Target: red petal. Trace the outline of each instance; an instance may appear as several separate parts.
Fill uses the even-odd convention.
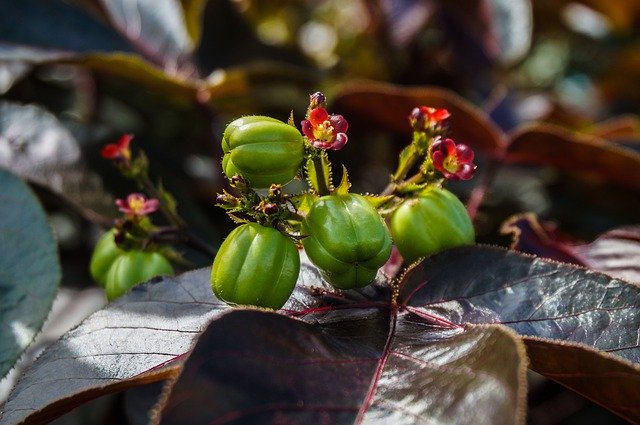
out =
[[[473,161],[474,157],[474,151],[466,145],[462,144],[458,144],[456,148],[456,152],[458,159],[459,162],[464,163],[470,163]]]
[[[309,120],[315,128],[321,124],[329,118],[329,116],[325,108],[316,108],[312,110],[311,111],[309,115]]]
[[[117,143],[117,147],[121,150],[128,149],[133,136],[132,134],[125,134],[120,137],[120,138]]]
[[[455,174],[462,180],[468,180],[472,178],[475,170],[476,166],[472,164],[462,164],[457,173]]]
[[[436,109],[431,111],[431,117],[433,120],[438,122],[446,119],[450,117],[451,114],[450,114],[448,110],[444,109]]]
[[[119,147],[115,144],[108,144],[101,149],[100,153],[103,158],[111,159],[115,157],[116,157],[119,152]]]
[[[442,147],[439,149],[442,151],[446,151],[447,155],[454,155],[456,152],[456,145],[455,143],[452,139],[448,138],[442,141]]]
[[[302,132],[308,139],[313,140],[315,137],[313,133],[313,127],[312,123],[308,120],[303,120],[301,123]]]

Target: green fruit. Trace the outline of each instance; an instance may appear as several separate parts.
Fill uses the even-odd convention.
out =
[[[474,228],[465,207],[455,195],[447,190],[438,188],[434,188],[416,198],[405,201],[392,215],[390,226],[392,237],[400,253],[407,262],[411,263],[422,257],[432,255],[445,249],[463,245],[473,244],[475,239]]]
[[[111,266],[108,272],[106,280],[106,291],[108,299],[112,300],[128,292],[131,288],[152,278],[161,275],[173,275],[174,271],[172,265],[162,254],[155,252],[151,252],[136,250],[125,252],[116,259]]]
[[[117,246],[114,240],[116,229],[111,229],[100,238],[94,249],[90,262],[90,272],[93,279],[103,287],[106,285],[107,275],[112,263],[125,252]]]
[[[302,224],[302,233],[308,236],[303,239],[302,243],[309,258],[320,270],[324,278],[337,289],[348,289],[366,286],[375,278],[377,271],[390,257],[392,243],[388,231],[381,217],[363,196],[355,194],[323,196],[314,203]]]
[[[220,299],[231,304],[251,305],[276,309],[281,308],[289,298],[296,284],[300,267],[300,260],[296,245],[292,240],[273,228],[253,223],[245,223],[233,230],[223,242],[213,262],[211,281],[213,292]]]
[[[222,167],[225,174],[229,178],[236,174],[240,174],[249,182],[252,187],[259,188],[268,187],[272,184],[285,184],[294,178],[303,160],[304,146],[302,135],[295,127],[273,118],[262,116],[247,116],[235,120],[229,124],[225,130],[222,141],[223,156]]]

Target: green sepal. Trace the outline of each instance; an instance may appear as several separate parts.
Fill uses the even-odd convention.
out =
[[[305,192],[300,194],[289,197],[289,200],[293,205],[297,211],[307,215],[312,206],[318,198],[317,196],[309,192]]]
[[[392,179],[395,183],[405,178],[409,170],[414,164],[418,155],[418,152],[414,143],[407,146],[400,152],[398,162],[398,166],[395,173],[393,174]]]
[[[396,195],[387,195],[385,196],[377,195],[363,194],[364,197],[370,205],[371,205],[376,209],[378,209],[384,206],[392,200],[395,196]]]
[[[341,181],[339,185],[332,191],[332,194],[337,195],[347,195],[349,192],[349,188],[351,187],[351,183],[349,181],[348,177],[348,173],[346,168],[344,165],[342,166],[343,170]]]
[[[288,118],[287,123],[288,124],[292,126],[297,129],[295,122],[293,110],[291,110]]]

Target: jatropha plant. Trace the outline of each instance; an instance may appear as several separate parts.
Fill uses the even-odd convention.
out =
[[[243,116],[227,125],[222,138],[222,168],[231,189],[218,195],[216,201],[239,226],[227,236],[216,255],[212,266],[211,285],[215,296],[228,303],[279,309],[286,303],[295,288],[300,268],[299,250],[303,249],[326,281],[338,290],[361,288],[373,282],[380,268],[390,259],[393,242],[408,264],[451,247],[474,243],[474,229],[464,206],[454,194],[444,188],[446,180],[471,180],[475,170],[473,150],[446,137],[449,111],[422,106],[414,108],[408,117],[413,133],[412,141],[400,154],[398,167],[384,191],[378,195],[352,193],[345,166],[339,185],[334,185],[332,167],[328,152],[342,149],[347,143],[348,122],[342,115],[328,114],[325,95],[318,91],[312,95],[299,131],[291,115],[287,123],[267,116]],[[186,227],[178,215],[171,195],[155,186],[148,177],[148,162],[142,152],[134,158],[130,148],[131,136],[125,135],[116,143],[105,146],[101,154],[114,162],[121,172],[158,197],[147,199],[144,194],[134,193],[115,203],[124,215],[96,246],[90,267],[93,278],[105,288],[109,299],[115,299],[134,286],[154,276],[174,274],[171,263],[184,261],[169,245]],[[309,191],[295,194],[286,193],[286,185],[295,178],[308,181]],[[171,225],[163,228],[153,225],[148,215],[160,208]]]
[[[475,169],[472,150],[446,137],[445,121],[450,116],[446,110],[421,107],[414,108],[409,118],[413,131],[412,141],[401,153],[398,168],[382,195],[351,193],[347,169],[343,167],[341,182],[335,186],[328,151],[343,149],[347,142],[348,121],[342,116],[327,113],[325,96],[318,92],[311,96],[305,119],[301,122],[302,134],[296,128],[292,116],[287,123],[263,116],[244,116],[227,125],[222,141],[224,174],[228,177],[233,194],[226,191],[218,196],[218,203],[239,226],[224,241],[213,263],[211,282],[214,293],[220,299],[232,304],[249,305],[279,309],[289,299],[298,278],[300,262],[297,248],[302,248],[327,282],[337,289],[363,288],[374,280],[378,271],[390,258],[393,238],[401,255],[410,263],[444,249],[474,242],[474,230],[463,204],[443,186],[447,179],[470,179]],[[291,195],[285,192],[285,185],[295,177],[306,180],[310,191]],[[418,169],[414,175],[407,177],[416,164]]]
[[[602,244],[627,247],[639,230],[616,230],[590,245],[569,246],[545,237],[530,218],[520,216],[508,222],[516,242],[559,255],[558,262],[499,247],[475,244],[475,231],[465,205],[444,186],[452,180],[470,180],[476,169],[473,150],[451,138],[449,123],[465,110],[452,103],[450,110],[419,106],[407,111],[412,136],[380,194],[353,193],[346,168],[336,173],[329,156],[349,143],[347,118],[327,111],[325,95],[314,93],[302,122],[249,115],[232,121],[223,133],[221,166],[229,184],[215,199],[237,225],[215,251],[193,233],[179,214],[175,199],[149,176],[149,164],[144,152],[134,149],[130,134],[103,149],[102,154],[138,186],[136,191],[115,202],[121,215],[96,245],[89,269],[112,302],[86,319],[43,353],[19,380],[3,409],[0,424],[42,423],[102,394],[166,380],[162,396],[152,395],[151,423],[173,424],[236,423],[397,423],[526,424],[527,367],[559,382],[634,422],[640,421],[637,386],[640,356],[638,340],[640,290],[631,282],[565,261],[602,261]],[[213,266],[174,274],[193,267],[180,249],[186,245],[208,255]],[[10,195],[25,190],[18,179],[0,173]],[[42,234],[47,228],[44,215],[29,218]],[[38,282],[37,275],[19,273],[22,282]],[[30,231],[15,213],[15,228]],[[620,269],[617,256],[607,271]],[[479,187],[488,189],[485,172]]]

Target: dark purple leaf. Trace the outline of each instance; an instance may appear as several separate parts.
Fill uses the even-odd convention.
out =
[[[92,315],[46,350],[26,372],[13,390],[3,409],[0,424],[11,424],[26,420],[35,422],[52,419],[87,401],[107,393],[119,391],[171,377],[179,367],[180,356],[186,353],[209,321],[228,306],[215,298],[210,287],[210,269],[200,269],[176,277],[152,280],[149,284],[136,287],[133,291]],[[296,293],[284,307],[291,315],[333,308],[339,309],[348,304],[372,305],[371,297],[390,300],[390,290],[379,285],[372,285],[360,291],[338,293],[320,279],[318,271],[303,257]]]
[[[624,360],[614,355],[601,352],[580,344],[563,342],[538,338],[525,337],[524,340],[530,360],[530,368],[547,377],[581,394],[595,402],[613,411],[632,423],[638,423],[640,418],[639,412],[638,391],[640,387],[640,366]]]
[[[513,234],[514,240],[512,248],[524,252],[560,261],[581,265],[636,284],[640,284],[640,226],[628,226],[611,230],[601,235],[592,242],[587,244],[573,243],[558,239],[548,232],[533,214],[516,216],[504,223],[502,233]]]
[[[618,228],[607,232],[601,235],[591,243],[572,247],[574,254],[585,264],[590,268],[601,271],[615,277],[640,285],[640,226],[637,225]]]
[[[455,324],[474,323],[495,323],[506,324],[520,334],[582,343],[602,351],[608,351],[633,362],[640,363],[640,346],[638,342],[640,295],[640,288],[602,274],[578,267],[552,262],[492,247],[462,247],[427,259],[415,268],[405,277],[400,300],[407,308],[445,318]]]
[[[566,371],[579,371],[585,377],[598,377],[605,374],[620,387],[630,385],[625,375],[610,374],[615,367],[614,357],[635,365],[636,372],[640,372],[640,348],[638,337],[640,326],[640,288],[600,273],[569,265],[550,261],[492,247],[464,247],[447,251],[427,259],[409,272],[404,278],[400,296],[400,304],[411,311],[434,320],[447,320],[458,325],[470,323],[505,324],[524,336],[551,339],[552,343],[573,342],[586,346],[597,359],[578,363],[578,358],[566,357]],[[609,397],[598,398],[591,389],[572,386],[575,390],[590,397],[618,414],[640,421],[640,393],[635,392],[636,399],[629,400],[622,411],[616,405],[608,404]],[[534,368],[539,361],[531,351],[529,355]],[[564,384],[561,374],[555,374],[552,378]],[[556,368],[562,370],[560,363]]]
[[[50,347],[39,357],[18,382],[3,409],[0,424],[14,424],[26,420],[33,422],[49,420],[89,400],[104,394],[167,378],[175,371],[175,366],[166,370],[162,366],[175,360],[190,349],[191,345],[211,318],[227,306],[215,299],[208,284],[211,269],[201,269],[172,278],[158,279],[146,285],[136,287],[133,291],[92,315]]]
[[[410,88],[387,84],[369,82],[343,85],[330,109],[347,117],[351,126],[366,130],[381,130],[409,136],[412,131],[407,118],[413,108],[422,105],[439,108],[446,108],[452,115],[447,121],[451,130],[451,137],[474,148],[493,156],[500,156],[506,146],[506,139],[504,134],[481,109],[451,91],[433,87],[418,87]]]
[[[418,316],[405,311],[398,315],[387,308],[355,308],[329,311],[305,316],[305,322],[270,313],[248,310],[235,310],[214,321],[200,339],[156,421],[164,424],[275,423],[326,424],[378,423],[413,424],[418,422],[472,424],[478,423],[478,410],[483,411],[483,423],[500,424],[524,423],[525,370],[526,362],[522,342],[502,327],[490,326],[448,328],[430,324]]]
[[[604,139],[567,130],[561,127],[549,124],[531,124],[522,127],[510,135],[511,139],[505,159],[507,163],[527,164],[543,166],[554,166],[566,172],[574,172],[586,177],[595,178],[608,183],[635,190],[640,189],[640,154],[628,149],[617,146]]]
[[[551,235],[546,230],[534,214],[523,214],[514,216],[504,222],[501,228],[501,234],[511,234],[514,240],[510,248],[522,252],[558,261],[579,265],[586,266],[580,259],[576,257],[569,244],[562,241],[557,240]]]

